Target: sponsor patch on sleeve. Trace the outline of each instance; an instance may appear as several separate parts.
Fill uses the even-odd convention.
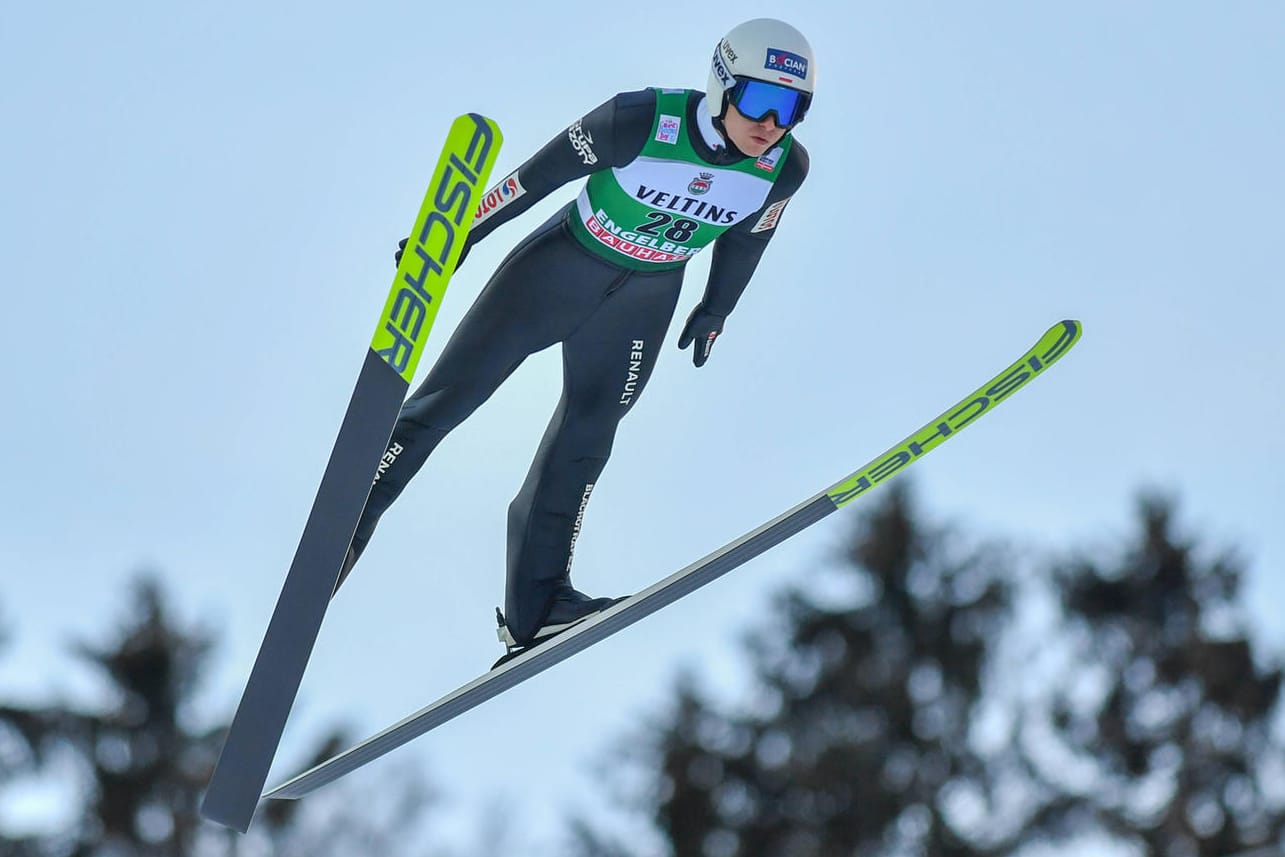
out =
[[[756,233],[774,229],[779,221],[781,214],[790,200],[789,196],[785,199],[777,202],[767,208],[755,225],[750,231]]]
[[[521,184],[516,170],[484,194],[476,211],[473,224],[475,226],[487,220],[501,209],[525,194],[525,189]]]
[[[581,120],[577,120],[568,130],[568,135],[572,148],[581,158],[585,165],[591,166],[597,163],[598,158],[592,147],[593,139],[590,133],[583,128]]]

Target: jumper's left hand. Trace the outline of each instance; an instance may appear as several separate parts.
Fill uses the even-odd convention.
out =
[[[395,263],[399,266],[410,239],[408,237],[400,240],[398,244],[398,249],[394,255]],[[456,264],[455,270],[457,270],[462,266],[464,261],[468,254],[470,247],[466,244],[464,249],[461,253],[460,257]]]
[[[678,347],[684,350],[692,341],[696,343],[693,353],[693,361],[696,368],[704,365],[710,354],[717,336],[721,334],[726,317],[708,312],[701,303],[691,313],[679,338]]]

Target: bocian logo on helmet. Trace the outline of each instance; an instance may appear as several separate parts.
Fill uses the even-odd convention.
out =
[[[769,70],[781,72],[806,80],[808,73],[808,62],[806,58],[794,53],[779,49],[767,48],[765,68]]]

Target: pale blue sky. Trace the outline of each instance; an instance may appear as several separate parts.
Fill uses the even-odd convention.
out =
[[[818,97],[798,135],[812,153],[812,172],[706,368],[669,345],[596,491],[577,550],[577,583],[594,594],[636,591],[827,486],[987,379],[1063,316],[1084,321],[1084,342],[1047,377],[915,468],[921,495],[932,514],[1044,549],[1120,537],[1141,484],[1175,489],[1193,528],[1247,550],[1254,615],[1268,640],[1284,644],[1285,407],[1282,276],[1285,271],[1285,6],[1274,2],[887,3],[797,2],[787,14],[817,50]],[[290,2],[288,4],[26,3],[0,22],[0,383],[5,404],[0,453],[0,605],[17,638],[0,662],[3,697],[91,696],[96,686],[64,657],[67,636],[102,631],[124,608],[124,584],[141,565],[161,569],[184,615],[218,623],[226,642],[198,719],[229,716],[273,606],[393,271],[390,252],[410,227],[449,120],[471,109],[496,118],[507,135],[499,176],[613,92],[649,85],[704,87],[713,42],[742,18],[785,14],[779,4],[652,4],[647,12],[584,2],[463,4]],[[473,677],[498,654],[490,609],[502,598],[504,515],[557,398],[560,359],[551,351],[534,358],[444,446],[392,512],[327,620],[282,751],[287,755],[336,718],[370,733]],[[407,748],[456,799],[454,819],[465,828],[490,792],[508,794],[526,825],[545,834],[562,808],[595,801],[587,764],[662,699],[677,664],[699,664],[714,685],[735,688],[736,636],[762,615],[768,594],[834,547],[849,520],[837,514],[774,553]],[[571,185],[473,252],[445,300],[420,376],[505,250],[576,190]],[[708,262],[690,270],[679,315],[699,299]],[[514,771],[535,771],[547,787],[532,791]],[[377,791],[381,766],[352,777]]]

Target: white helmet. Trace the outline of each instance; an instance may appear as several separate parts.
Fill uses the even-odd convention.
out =
[[[722,118],[726,112],[729,92],[742,80],[757,80],[794,90],[803,94],[800,116],[794,121],[799,121],[809,105],[814,91],[816,71],[812,48],[804,36],[791,25],[776,19],[760,18],[747,21],[733,28],[719,43],[712,59],[707,95],[709,110],[716,118]],[[778,124],[790,125],[794,122],[782,122],[778,116]]]

